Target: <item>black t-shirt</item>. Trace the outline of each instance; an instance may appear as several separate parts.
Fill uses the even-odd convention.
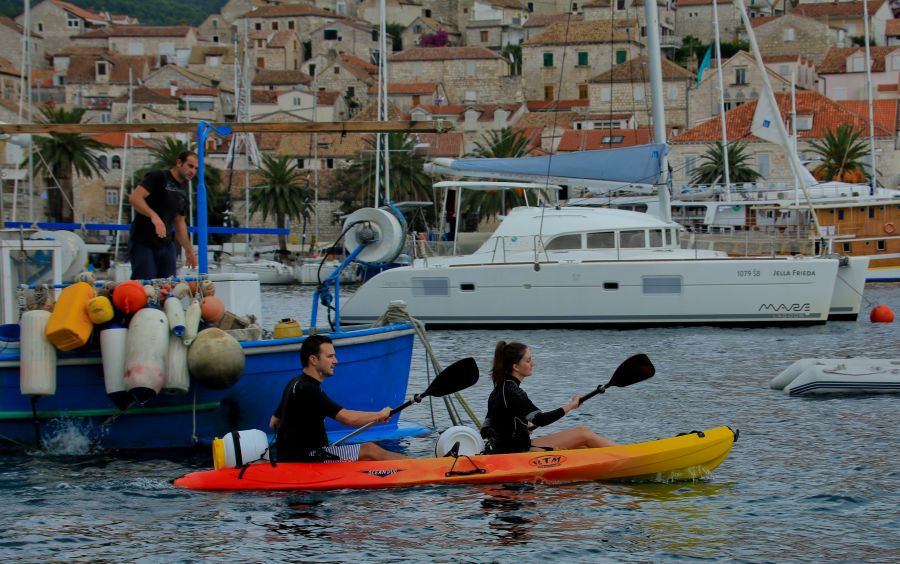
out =
[[[176,217],[186,215],[188,206],[187,183],[179,183],[173,176],[169,170],[158,170],[147,173],[140,183],[149,193],[145,201],[151,209],[159,215],[166,227],[166,238],[159,238],[150,218],[140,213],[136,214],[130,232],[133,239],[148,247],[159,248],[172,241],[173,237],[172,230]]]
[[[320,382],[308,375],[303,374],[290,381],[283,392],[282,399],[274,415],[282,421],[277,432],[276,441],[279,461],[286,462],[309,460],[309,452],[329,444],[324,421],[325,417],[335,418],[342,407],[330,398],[321,388]]]
[[[529,423],[538,426],[544,426],[559,420],[566,412],[561,408],[545,413],[535,406],[515,378],[507,378],[501,385],[495,386],[489,397],[487,414],[483,427],[483,434],[493,439],[493,452],[497,454],[529,451],[531,445],[531,439],[528,429]]]

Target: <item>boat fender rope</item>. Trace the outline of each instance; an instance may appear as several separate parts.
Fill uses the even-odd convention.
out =
[[[234,431],[232,434],[232,439],[234,448],[235,458],[235,462],[237,468],[244,465],[242,457],[240,441],[240,435],[238,431]]]
[[[453,456],[454,460],[449,470],[444,475],[445,477],[462,476],[468,476],[478,474],[486,474],[486,469],[478,467],[478,466],[469,455],[458,455],[459,443],[457,441],[447,454],[447,456]],[[462,456],[473,466],[473,469],[465,471],[455,471],[454,468]]]
[[[738,429],[733,429],[729,426],[725,426],[732,431],[733,435],[733,442],[737,442],[739,438],[740,434],[740,430]]]

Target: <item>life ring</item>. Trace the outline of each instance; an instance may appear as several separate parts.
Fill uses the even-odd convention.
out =
[[[896,225],[892,222],[886,222],[883,227],[885,233],[889,234],[893,234],[896,230]]]

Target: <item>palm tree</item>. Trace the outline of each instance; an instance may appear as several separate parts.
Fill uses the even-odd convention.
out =
[[[296,220],[308,220],[310,215],[309,201],[310,203],[309,190],[305,180],[305,173],[297,168],[295,160],[288,156],[278,156],[274,157],[264,154],[258,174],[263,179],[263,184],[253,187],[250,198],[250,213],[261,212],[264,220],[272,213],[278,228],[284,227],[286,218]],[[278,234],[279,247],[283,251],[287,252],[287,241],[284,235]]]
[[[868,152],[868,145],[863,141],[859,141],[860,132],[852,129],[848,124],[841,124],[836,131],[827,131],[824,139],[809,142],[813,152],[821,157],[821,163],[814,169],[813,173],[816,178],[823,181],[837,180],[838,181],[863,182],[870,176],[866,173],[862,160]]]
[[[724,172],[723,143],[718,142],[708,145],[707,151],[700,157],[701,163],[692,173],[691,180],[692,184],[714,184],[718,182],[724,182],[725,177]],[[750,157],[746,152],[746,142],[731,142],[728,146],[729,179],[731,183],[744,182],[754,182],[762,177],[758,172],[749,166],[748,162]]]
[[[53,133],[48,137],[41,136],[33,138],[39,157],[35,163],[35,172],[54,177],[59,183],[60,190],[48,189],[49,216],[55,221],[69,223],[74,221],[74,201],[73,194],[74,174],[86,178],[91,178],[95,174],[101,174],[101,169],[98,163],[99,152],[108,148],[107,144],[80,134]],[[86,110],[82,108],[68,110],[48,104],[41,107],[39,122],[49,124],[77,124],[81,122]]]
[[[387,140],[390,157],[389,177],[390,176],[391,201],[433,201],[430,178],[424,171],[425,158],[415,152],[416,140],[403,133],[389,133],[383,138]],[[374,200],[375,174],[375,161],[381,156],[376,154],[376,141],[373,137],[366,140],[368,150],[348,167],[340,170],[334,175],[333,196],[343,201],[342,210],[348,212],[368,204]],[[381,174],[385,174],[382,167]]]
[[[474,150],[465,157],[487,158],[524,157],[530,152],[530,141],[524,132],[507,127],[502,129],[489,131],[481,141],[476,141]],[[520,191],[510,192],[503,190],[498,191],[469,191],[464,193],[461,207],[463,212],[470,213],[476,213],[482,218],[492,217],[505,212],[511,207],[525,204],[524,194]]]

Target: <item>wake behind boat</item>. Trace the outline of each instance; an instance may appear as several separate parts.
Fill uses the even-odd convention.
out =
[[[738,435],[731,428],[724,426],[663,439],[604,448],[492,455],[483,455],[383,461],[322,463],[280,463],[258,462],[238,468],[227,468],[190,473],[173,481],[174,486],[196,490],[305,490],[368,489],[438,484],[491,483],[560,483],[586,481],[641,481],[664,482],[699,479],[723,463]]]

